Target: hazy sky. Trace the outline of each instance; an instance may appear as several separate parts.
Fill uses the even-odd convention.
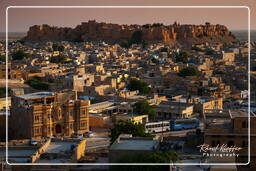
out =
[[[47,24],[57,26],[63,26],[74,27],[82,22],[94,19],[101,22],[124,24],[141,24],[159,22],[166,24],[172,24],[175,20],[183,24],[203,24],[206,22],[210,22],[214,24],[221,24],[226,25],[229,29],[236,30],[241,29],[246,30],[248,27],[248,10],[245,8],[237,8],[205,9],[142,9],[144,8],[136,9],[39,9],[41,8],[31,9],[26,8],[22,9],[10,8],[8,14],[9,32],[24,32],[28,30],[31,25]],[[0,26],[0,31],[5,32],[5,10],[7,6],[30,5],[76,5],[111,5],[115,6],[122,5],[142,5],[146,6],[150,5],[154,6],[167,5],[172,6],[177,5],[181,6],[188,5],[186,6],[197,5],[212,5],[219,6],[223,5],[227,6],[248,6],[251,11],[251,29],[256,29],[256,0],[184,0],[168,1],[154,0],[156,1],[145,0],[141,1],[137,0],[118,0],[120,1],[112,0],[95,0],[93,1],[85,0],[12,0],[0,1],[0,11],[1,9],[0,17],[1,21]]]

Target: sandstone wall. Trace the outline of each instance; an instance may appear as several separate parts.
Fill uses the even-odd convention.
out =
[[[129,40],[133,33],[134,32],[139,30],[142,31],[144,40],[150,42],[163,42],[169,44],[183,44],[185,40],[191,43],[210,42],[214,41],[219,42],[230,43],[235,40],[230,31],[225,26],[221,25],[213,25],[209,24],[203,25],[182,25],[176,24],[165,26],[156,26],[144,27],[140,25],[123,25],[103,23],[99,23],[93,20],[85,22],[73,28],[67,28],[53,27],[48,25],[44,25],[38,26],[39,25],[31,26],[24,40],[28,42],[34,42],[57,41],[104,41],[110,43],[117,43],[125,40]]]

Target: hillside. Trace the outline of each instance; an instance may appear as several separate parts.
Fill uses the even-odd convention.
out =
[[[211,25],[209,22],[204,25],[181,25],[176,23],[176,22],[172,25],[165,25],[157,23],[156,24],[138,25],[123,25],[107,23],[99,23],[94,20],[90,20],[79,25],[74,28],[62,27],[57,27],[46,25],[35,25],[30,28],[23,40],[29,42],[35,42],[58,41],[104,41],[108,43],[120,43],[130,41],[135,33],[140,33],[140,39],[144,41],[149,43],[158,42],[162,42],[167,44],[178,45],[188,45],[193,43],[210,42],[232,43],[237,40],[235,38],[226,26],[220,25]]]

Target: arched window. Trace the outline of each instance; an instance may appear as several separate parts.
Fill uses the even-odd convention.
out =
[[[228,147],[234,146],[234,141],[229,141],[227,144]]]
[[[55,128],[57,134],[60,133],[61,133],[61,129],[62,129],[60,124],[57,124]]]
[[[242,141],[242,147],[245,147],[245,141]]]
[[[219,139],[216,143],[217,146],[219,144],[220,146],[220,142]]]
[[[212,143],[212,147],[215,147],[216,145],[215,140],[213,140]]]
[[[246,121],[243,121],[242,124],[242,128],[246,128]]]
[[[248,147],[248,142],[244,141],[242,141],[242,147]]]

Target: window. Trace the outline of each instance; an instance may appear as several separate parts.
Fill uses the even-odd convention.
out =
[[[81,122],[80,127],[82,128],[86,127],[86,122]]]
[[[242,124],[242,128],[246,128],[247,126],[247,125],[246,121],[243,121]]]
[[[242,147],[248,147],[248,142],[246,141],[242,141]]]
[[[215,140],[213,140],[211,145],[213,146],[211,147],[215,147],[216,145]]]
[[[80,115],[85,115],[85,110],[80,110]]]
[[[73,117],[73,110],[70,110],[69,113],[69,115]]]
[[[228,147],[230,147],[234,146],[234,141],[229,141],[227,144]]]
[[[35,128],[34,129],[34,135],[38,135],[41,134],[41,128],[39,127]]]
[[[35,123],[36,122],[40,121],[40,116],[39,115],[35,115],[34,118]]]
[[[61,110],[58,110],[58,117],[61,118]]]

